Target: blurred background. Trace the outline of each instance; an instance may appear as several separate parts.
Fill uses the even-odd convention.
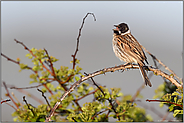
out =
[[[182,76],[183,21],[183,1],[140,1],[130,1],[132,2],[124,1],[52,1],[1,1],[1,49],[2,53],[15,60],[19,57],[23,63],[33,66],[32,62],[25,56],[28,52],[19,44],[13,41],[16,39],[24,43],[28,48],[47,49],[48,53],[60,60],[53,65],[59,69],[61,65],[72,68],[72,64],[69,62],[73,60],[71,56],[74,52],[76,47],[76,40],[78,35],[78,31],[81,25],[83,17],[89,12],[91,12],[95,14],[97,21],[95,21],[91,15],[87,16],[80,39],[79,50],[77,57],[80,61],[79,66],[83,68],[82,72],[91,73],[100,69],[110,67],[117,65],[123,64],[114,54],[112,47],[112,34],[113,25],[123,22],[127,23],[129,25],[131,32],[142,45],[159,59],[180,77]],[[114,87],[119,87],[124,95],[129,94],[134,95],[139,87],[142,85],[143,81],[139,70],[129,70],[122,73],[120,72],[107,73],[106,76],[101,75],[94,78],[96,82],[103,86],[105,85],[109,88]],[[32,80],[28,77],[33,71],[25,71],[19,72],[19,66],[9,61],[3,57],[1,57],[1,79],[9,85],[14,85],[18,87],[24,87],[33,86],[28,83]],[[162,119],[157,115],[160,113],[164,116],[166,113],[167,107],[160,108],[158,103],[146,102],[145,99],[152,99],[155,94],[155,90],[159,85],[163,83],[163,79],[159,76],[154,76],[151,78],[152,88],[147,86],[140,92],[144,99],[141,99],[142,108],[145,106],[156,109],[159,113],[154,113],[150,110],[146,110],[148,115],[149,114],[153,117],[154,121],[158,121]],[[2,121],[13,121],[11,114],[14,110],[13,108],[5,104],[1,105],[1,115]],[[39,92],[35,89],[28,89],[27,91],[39,98],[44,100]],[[8,90],[14,93],[17,98],[24,104],[22,100],[23,94],[15,90]],[[35,106],[39,105],[36,101],[28,97],[26,97],[29,103]],[[2,99],[8,99],[5,96],[6,90],[1,86],[1,95]],[[150,65],[154,65],[151,57],[146,53]],[[172,118],[172,112],[167,116],[166,120]],[[88,100],[84,99],[81,103],[81,105]],[[162,66],[161,70],[163,70],[168,73]]]

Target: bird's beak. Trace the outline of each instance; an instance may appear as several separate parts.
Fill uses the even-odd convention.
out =
[[[116,28],[116,30],[119,30],[118,25],[114,25]]]

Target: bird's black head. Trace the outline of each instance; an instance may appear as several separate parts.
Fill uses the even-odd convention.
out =
[[[127,24],[123,23],[122,23],[118,25],[114,25],[117,29],[118,31],[119,29],[120,33],[125,33],[130,30],[129,29],[129,28]]]

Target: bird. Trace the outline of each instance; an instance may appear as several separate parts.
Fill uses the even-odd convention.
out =
[[[144,81],[146,86],[149,85],[151,88],[152,86],[152,85],[147,75],[144,67],[145,65],[144,61],[148,64],[147,58],[140,44],[133,35],[132,35],[128,26],[126,23],[121,23],[117,25],[113,25],[117,28],[115,29],[113,29],[113,41],[112,39],[113,50],[116,56],[117,57],[122,61],[126,62],[128,64],[134,63],[138,64],[140,72]]]

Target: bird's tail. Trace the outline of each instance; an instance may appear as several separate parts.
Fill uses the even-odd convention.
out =
[[[145,86],[146,85],[148,84],[151,88],[152,86],[152,85],[147,75],[143,66],[144,65],[142,65],[138,63],[140,70],[142,76],[145,82]]]

